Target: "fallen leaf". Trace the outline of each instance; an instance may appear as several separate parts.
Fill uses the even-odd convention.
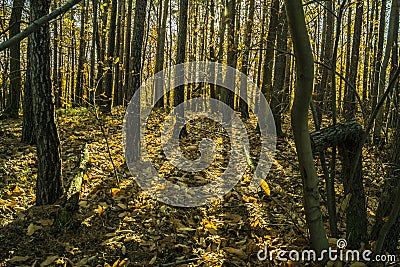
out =
[[[114,196],[120,192],[120,189],[118,188],[112,188],[111,191],[112,195]]]
[[[11,258],[9,262],[12,263],[20,262],[24,262],[30,259],[32,257],[28,256],[15,256]]]
[[[53,256],[48,256],[45,261],[43,261],[40,265],[40,267],[48,266],[54,262],[58,259],[58,255],[51,255]]]
[[[42,229],[42,226],[40,226],[36,225],[32,223],[28,226],[27,231],[27,235],[29,236],[33,235],[36,231]]]
[[[247,257],[246,253],[240,249],[238,249],[230,247],[227,247],[223,249],[230,254],[237,256],[242,259],[246,259]]]
[[[150,259],[149,265],[153,265],[155,262],[157,258],[157,254],[155,254],[151,260]]]

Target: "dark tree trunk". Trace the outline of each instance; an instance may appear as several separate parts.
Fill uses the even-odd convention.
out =
[[[362,165],[362,157],[359,157],[358,162],[354,163],[356,153],[364,133],[361,125],[354,121],[350,121],[345,123],[337,124],[331,126],[310,134],[313,150],[321,152],[330,147],[339,147],[339,152],[342,165],[342,170],[341,175],[346,198],[349,198],[349,203],[346,208],[346,237],[349,248],[359,248],[362,242],[367,242],[367,221],[365,201],[365,195],[363,186]],[[356,171],[352,180],[349,179],[354,164],[357,164]]]
[[[40,205],[53,204],[63,193],[63,186],[61,174],[60,144],[54,117],[54,105],[52,101],[52,85],[50,77],[50,43],[49,24],[47,23],[31,35],[31,41],[32,49],[30,54],[31,58],[31,80],[33,100],[34,125],[36,137],[38,168],[36,191],[36,204]],[[47,14],[49,10],[50,4],[50,0],[33,0],[31,3],[31,12],[32,20],[37,19]]]
[[[324,34],[322,43],[321,60],[327,66],[331,66],[332,62],[331,63],[333,48],[333,32],[334,26],[333,3],[335,1],[326,1],[325,4],[326,12],[325,10],[324,29]],[[319,66],[319,69],[318,69],[320,77],[318,79],[315,89],[315,98],[316,108],[318,123],[320,125],[322,121],[323,110],[325,105],[324,101],[326,96],[329,95],[328,81],[329,71],[327,67],[323,66]]]
[[[278,28],[277,47],[278,51],[276,54],[274,73],[273,90],[271,97],[271,109],[274,118],[277,136],[282,137],[283,136],[282,125],[282,117],[284,97],[285,93],[284,92],[285,74],[286,64],[286,53],[283,51],[287,51],[287,37],[288,27],[286,17],[286,13],[283,6],[283,9],[280,14],[280,24]]]
[[[236,68],[236,53],[235,30],[236,5],[236,0],[226,0],[226,9],[228,14],[227,21],[227,27],[228,25],[227,34],[227,65],[233,68]],[[225,104],[234,109],[234,98],[235,94],[230,90],[223,89],[221,92],[221,99]],[[234,90],[235,86],[235,78],[234,73],[227,70],[225,80],[225,86]]]
[[[131,45],[131,60],[129,61],[131,73],[131,76],[128,89],[127,98],[128,103],[136,91],[140,87],[141,77],[141,60],[144,32],[146,13],[147,0],[137,0],[136,2],[134,23],[133,30]]]
[[[115,53],[116,60],[115,58],[114,85],[114,94],[113,98],[114,106],[118,106],[122,104],[121,94],[122,90],[122,82],[121,71],[122,67],[123,45],[122,41],[123,39],[123,25],[125,21],[124,17],[125,5],[125,1],[123,0],[118,1],[118,13],[116,29],[117,33],[115,44],[116,42]]]
[[[371,237],[373,240],[377,240],[385,223],[384,218],[388,217],[392,211],[395,199],[394,197],[397,193],[397,188],[399,187],[400,181],[398,178],[399,174],[398,166],[400,165],[400,119],[398,119],[395,134],[393,140],[393,144],[391,154],[391,159],[389,167],[385,177],[385,182],[383,190],[379,204],[376,214],[376,219],[375,224],[372,230]],[[383,246],[383,250],[391,254],[396,254],[400,236],[400,227],[398,227],[400,223],[400,214],[398,214],[397,219],[395,225],[391,227],[387,235]]]
[[[185,62],[187,31],[188,7],[188,0],[180,0],[179,22],[177,45],[176,64],[180,64]],[[183,85],[175,88],[174,93],[174,105],[176,106],[184,101],[184,93],[185,86]],[[177,76],[183,75],[183,73],[178,73]]]
[[[85,3],[86,0],[84,0],[81,2],[80,27],[80,38],[79,51],[78,66],[76,82],[76,87],[75,92],[74,101],[73,105],[76,107],[78,106],[82,106],[83,100],[84,67],[84,63],[86,58],[86,45],[85,26],[87,14],[87,9]]]
[[[164,65],[165,42],[166,34],[166,24],[168,16],[168,0],[164,0],[163,4],[160,8],[160,12],[159,16],[160,16],[161,23],[159,26],[159,30],[157,42],[155,72],[156,73],[160,72],[163,69]],[[161,82],[155,81],[157,82],[155,92],[155,96],[157,99],[163,95],[163,82]],[[161,108],[164,107],[164,106],[163,96],[156,104],[155,102],[155,107]]]
[[[102,111],[106,113],[110,113],[111,111],[112,104],[113,80],[113,68],[115,56],[114,51],[115,53],[115,44],[116,28],[117,6],[117,0],[112,0],[111,10],[111,14],[109,30],[108,42],[107,61],[107,68],[105,76],[104,91],[106,98],[102,107]]]
[[[355,88],[357,88],[358,67],[361,36],[362,25],[363,13],[363,1],[358,0],[357,5],[355,19],[353,36],[353,40],[351,56],[351,62],[346,64],[350,64],[350,67],[348,79],[349,83]],[[354,118],[356,111],[356,104],[355,100],[356,100],[355,94],[358,93],[353,90],[346,84],[345,88],[344,105],[344,117],[346,120],[350,120]]]
[[[95,71],[96,55],[96,51],[98,52],[99,51],[98,44],[99,37],[98,28],[98,0],[93,0],[93,16],[92,20],[93,26],[93,34],[91,43],[91,47],[90,58],[91,56],[90,66],[89,87],[90,87],[88,92],[89,96],[89,103],[94,105],[95,101],[95,93],[97,85],[96,80]],[[99,53],[97,53],[98,57]]]
[[[131,45],[130,46],[132,33],[131,32],[132,18],[133,0],[128,0],[127,15],[126,33],[125,40],[125,56],[124,60],[125,68],[124,79],[123,100],[123,105],[127,105],[130,100],[130,98],[128,98],[129,87],[130,71],[131,71],[130,67],[130,63]]]
[[[30,61],[31,45],[30,37],[28,37],[27,58],[27,63],[25,80],[24,87],[23,110],[23,114],[22,135],[21,142],[26,144],[33,145],[36,143],[36,140],[34,128],[33,105],[32,103],[33,99],[32,93],[31,76],[31,65]]]
[[[270,96],[272,91],[272,74],[274,54],[275,49],[276,35],[277,37],[276,31],[278,24],[279,4],[279,0],[272,0],[270,13],[271,15],[268,29],[268,33],[266,43],[266,47],[264,63],[263,68],[263,78],[261,90],[267,100],[270,100]]]
[[[255,1],[253,0],[249,0],[249,7],[246,24],[246,29],[244,39],[245,50],[242,57],[242,67],[241,72],[247,76],[249,69],[249,60],[251,45],[251,38],[253,29],[252,28],[254,23]],[[249,112],[247,102],[248,95],[247,90],[247,80],[242,80],[240,87],[240,95],[245,101],[241,100],[239,105],[241,113],[244,118],[249,118]]]
[[[387,0],[382,0],[381,3],[381,7],[380,18],[378,34],[379,34],[378,40],[377,51],[376,56],[374,60],[373,81],[372,92],[371,90],[372,102],[372,110],[376,107],[377,103],[378,96],[379,76],[381,64],[383,53],[383,45],[385,36],[386,14],[386,6]]]
[[[17,42],[10,47],[10,85],[9,96],[7,106],[2,117],[6,117],[17,118],[20,105],[21,87],[21,73],[20,50],[20,42]],[[10,30],[10,38],[20,33],[20,28],[22,12],[25,0],[14,0],[12,10],[11,16],[9,24]]]

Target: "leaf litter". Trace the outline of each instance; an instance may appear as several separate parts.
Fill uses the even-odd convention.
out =
[[[0,177],[2,185],[0,192],[0,266],[199,266],[301,266],[291,262],[263,261],[257,260],[257,252],[267,246],[271,249],[303,250],[309,247],[302,201],[302,187],[297,165],[294,143],[291,136],[278,140],[277,153],[269,174],[263,181],[258,193],[251,193],[247,188],[251,175],[249,166],[240,182],[221,199],[217,199],[208,205],[196,208],[177,208],[160,203],[138,187],[125,164],[121,140],[123,108],[115,108],[112,114],[101,118],[106,132],[116,171],[108,156],[108,151],[98,121],[88,110],[82,108],[57,111],[57,121],[62,151],[64,185],[68,185],[78,165],[80,151],[85,143],[89,144],[90,155],[88,171],[85,175],[79,203],[79,212],[73,215],[66,227],[55,233],[53,225],[59,203],[40,207],[34,206],[35,196],[34,192],[37,169],[35,147],[20,143],[21,120],[5,120],[0,126]],[[199,157],[198,142],[206,136],[216,142],[217,155],[213,163],[207,170],[194,174],[183,173],[169,164],[161,151],[159,129],[166,112],[159,111],[150,118],[147,136],[149,154],[154,165],[167,180],[185,186],[198,186],[206,184],[222,174],[228,163],[229,143],[220,127],[205,119],[198,125],[190,123],[189,137],[185,138],[181,147],[186,157],[194,159]],[[368,191],[371,196],[380,189],[372,174],[375,167],[373,152],[364,158]],[[342,185],[337,185],[338,202],[343,200],[340,194],[343,190]],[[376,199],[370,197],[368,201],[370,208],[377,204]],[[254,130],[250,135],[251,142],[257,139]],[[340,224],[339,229],[343,234],[345,226]],[[256,142],[250,144],[257,150]],[[321,178],[321,192],[324,185]]]

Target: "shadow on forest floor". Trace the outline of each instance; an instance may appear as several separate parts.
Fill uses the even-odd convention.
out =
[[[54,217],[58,207],[54,205],[40,207],[34,206],[36,170],[35,147],[20,144],[21,120],[9,120],[0,122],[0,222],[0,266],[219,266],[285,266],[284,262],[258,261],[257,252],[268,244],[270,249],[305,249],[308,243],[301,196],[301,179],[296,166],[296,158],[293,140],[289,137],[278,141],[278,151],[267,179],[272,195],[248,193],[243,180],[220,201],[199,208],[176,208],[156,201],[140,189],[124,164],[121,140],[123,109],[115,109],[112,116],[106,116],[102,119],[120,183],[116,182],[113,167],[109,158],[105,141],[96,118],[85,109],[58,110],[57,120],[62,149],[64,183],[68,184],[77,166],[80,152],[85,143],[89,144],[90,157],[79,204],[79,211],[70,218],[66,227],[57,232],[53,231]],[[155,156],[154,165],[164,157]],[[343,235],[344,225],[339,227]],[[338,193],[343,189],[338,185]],[[244,179],[250,175],[248,170]],[[174,172],[175,178],[181,176]],[[372,190],[366,191],[372,195]]]

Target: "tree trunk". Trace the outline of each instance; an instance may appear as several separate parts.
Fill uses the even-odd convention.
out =
[[[381,62],[383,54],[383,47],[385,35],[386,15],[386,6],[387,0],[382,0],[381,3],[381,7],[380,18],[378,34],[379,34],[378,41],[376,56],[374,60],[375,66],[374,65],[373,78],[373,83],[371,95],[372,97],[372,110],[376,107],[378,100],[378,95],[379,77]]]
[[[327,66],[331,66],[332,62],[331,62],[333,50],[334,45],[333,40],[334,19],[333,8],[334,1],[326,1],[325,4],[326,12],[325,10],[324,29],[324,34],[322,43],[321,60]],[[322,117],[325,104],[325,99],[330,91],[328,86],[329,70],[326,66],[320,66],[318,70],[319,74],[318,80],[315,88],[316,94],[315,100],[318,123],[320,125],[322,121]]]
[[[32,94],[31,73],[31,55],[30,57],[31,51],[31,44],[30,37],[28,37],[27,58],[27,63],[25,80],[24,87],[23,110],[23,114],[22,135],[21,142],[26,143],[24,144],[34,145],[36,142],[34,127],[34,123],[33,104],[32,105],[33,98]]]
[[[314,73],[314,62],[311,47],[305,22],[303,6],[301,0],[285,0],[288,22],[292,37],[296,60],[296,73],[297,81],[294,100],[291,114],[291,118],[295,142],[298,155],[300,170],[303,179],[304,207],[307,223],[310,233],[311,248],[319,253],[329,247],[322,219],[319,200],[318,185],[318,179],[313,160],[308,124],[308,109],[312,93]]]
[[[393,44],[394,46],[394,30],[395,26],[394,25],[396,21],[396,14],[398,14],[397,10],[399,7],[399,0],[393,0],[392,2],[389,21],[388,32],[386,38],[386,45],[385,49],[384,58],[382,62],[379,74],[378,95],[378,99],[381,99],[382,96],[387,83],[387,69],[389,62],[390,56],[392,49]],[[374,130],[374,143],[379,143],[381,140],[381,135],[383,119],[383,107],[379,111],[375,121]]]
[[[250,51],[252,43],[251,41],[252,33],[253,29],[252,29],[254,21],[255,4],[255,0],[249,0],[249,7],[247,19],[246,24],[246,28],[244,36],[244,40],[245,50],[242,57],[242,67],[241,72],[247,76],[249,68],[249,59]],[[241,98],[239,103],[241,113],[243,118],[249,118],[249,112],[247,102],[248,95],[247,92],[247,80],[242,80],[240,87],[240,94]]]
[[[130,71],[131,71],[130,66],[131,42],[131,38],[132,34],[131,32],[132,18],[133,0],[128,0],[127,17],[126,33],[125,40],[125,57],[124,61],[125,67],[124,81],[123,98],[123,105],[127,105],[130,100],[130,98],[128,98],[129,87]]]
[[[283,137],[282,124],[282,120],[284,89],[285,77],[286,61],[287,41],[287,33],[288,29],[285,10],[283,6],[283,9],[280,14],[280,24],[278,28],[277,47],[278,50],[276,54],[274,74],[273,85],[273,93],[271,96],[271,109],[274,118],[276,131],[278,137]]]
[[[228,25],[227,34],[227,65],[233,68],[236,68],[236,58],[235,29],[236,2],[236,0],[226,0],[226,9],[228,14],[227,19],[227,27]],[[221,99],[225,104],[234,109],[234,92],[221,87]],[[230,71],[226,71],[226,76],[224,82],[226,87],[233,89],[235,88],[235,82],[236,76]],[[231,118],[225,118],[227,122]]]
[[[118,106],[122,104],[121,98],[122,86],[122,79],[121,74],[122,64],[122,60],[123,52],[122,54],[123,46],[122,42],[124,18],[125,1],[123,0],[118,1],[118,12],[116,29],[117,33],[115,43],[115,58],[114,63],[115,61],[114,72],[114,94],[113,99],[114,106]]]
[[[82,106],[83,100],[84,67],[84,63],[86,58],[86,43],[85,26],[87,14],[87,8],[85,4],[85,0],[81,2],[80,27],[80,40],[79,49],[78,68],[77,72],[78,71],[76,80],[76,87],[75,92],[74,101],[73,105],[76,107]]]
[[[131,60],[129,61],[131,73],[127,97],[128,103],[136,91],[140,87],[141,63],[141,59],[143,42],[144,34],[144,29],[146,13],[147,0],[137,0],[136,2],[134,23],[132,40],[131,41]]]
[[[156,55],[155,72],[156,73],[160,72],[163,69],[164,65],[165,42],[166,34],[166,24],[168,16],[168,0],[164,0],[164,4],[160,7],[160,13],[159,15],[161,19],[161,24],[159,28],[158,36],[157,41]],[[155,92],[155,97],[156,99],[160,98],[160,99],[156,104],[155,102],[155,107],[161,108],[164,107],[164,97],[162,97],[163,93],[163,88],[164,82],[159,82],[157,79],[156,83],[157,81]],[[161,11],[162,8],[162,13]]]
[[[31,58],[31,74],[33,102],[34,123],[35,129],[37,150],[38,168],[36,191],[36,204],[39,205],[53,204],[63,193],[63,187],[61,174],[60,144],[54,117],[54,105],[52,101],[52,86],[50,77],[50,43],[49,24],[47,23],[31,35],[31,39],[32,49],[30,54]],[[49,10],[50,4],[50,0],[33,0],[31,3],[31,12],[32,20],[35,20],[47,14]]]
[[[185,55],[187,35],[187,30],[188,8],[188,0],[180,0],[179,9],[180,7],[179,19],[177,45],[176,64],[184,63],[185,59]],[[174,105],[176,106],[184,101],[184,92],[186,86],[182,85],[174,88]],[[183,75],[183,73],[177,73],[177,76]]]
[[[2,117],[6,117],[17,118],[20,105],[21,87],[21,73],[20,50],[20,42],[15,42],[10,48],[10,85],[9,96],[7,106]],[[9,24],[10,30],[10,38],[20,33],[20,29],[22,12],[25,0],[14,0]]]
[[[349,83],[355,88],[357,88],[358,67],[359,57],[359,53],[361,37],[362,22],[363,16],[363,0],[358,0],[357,5],[355,19],[353,35],[353,40],[351,56],[351,61],[346,63],[351,65],[350,67],[348,79]],[[350,86],[346,84],[345,88],[344,105],[344,117],[346,120],[350,120],[354,118],[356,111],[356,107],[355,96],[356,92],[350,88]]]
[[[111,11],[111,16],[110,21],[108,41],[107,60],[108,61],[107,66],[105,77],[104,89],[105,97],[104,105],[102,105],[102,111],[106,113],[110,113],[112,105],[113,79],[113,73],[115,54],[114,55],[115,49],[115,44],[116,28],[117,6],[118,8],[117,0],[112,0]]]
[[[385,182],[376,215],[375,225],[373,227],[371,235],[372,240],[378,240],[380,233],[382,228],[385,223],[385,218],[389,216],[391,211],[393,208],[395,198],[394,197],[397,193],[397,189],[400,185],[400,181],[398,177],[399,173],[398,167],[400,164],[400,120],[398,117],[397,125],[393,140],[393,144],[391,154],[391,158],[388,170],[385,176]],[[400,229],[398,226],[400,223],[400,213],[397,216],[396,224],[390,228],[389,232],[383,246],[383,251],[385,251],[392,254],[396,253],[400,236]]]
[[[276,37],[276,31],[278,24],[279,4],[279,0],[272,0],[270,13],[271,15],[268,30],[264,63],[263,68],[263,78],[261,90],[267,100],[270,100],[270,96],[272,92],[272,73],[275,47]]]

